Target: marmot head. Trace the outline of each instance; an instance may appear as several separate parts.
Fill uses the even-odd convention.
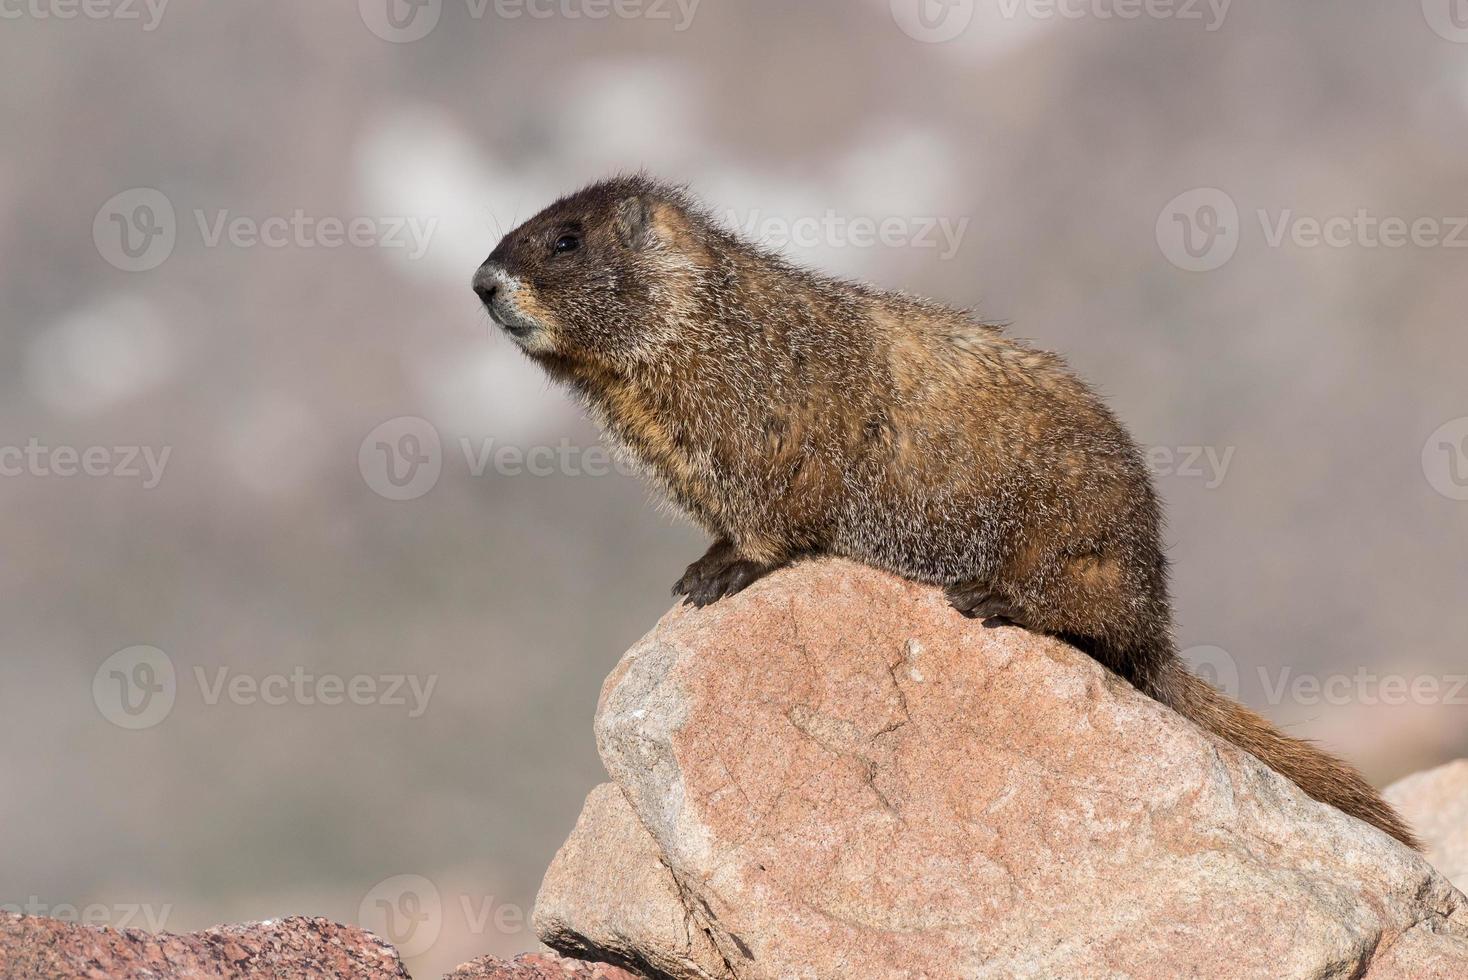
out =
[[[476,272],[472,286],[495,321],[528,355],[626,369],[651,358],[673,327],[686,286],[698,270],[689,250],[695,210],[682,191],[640,176],[611,179],[564,197],[507,234]]]

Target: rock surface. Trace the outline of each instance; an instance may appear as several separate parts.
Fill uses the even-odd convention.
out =
[[[242,980],[320,980],[408,980],[409,976],[394,948],[368,931],[323,919],[298,917],[214,928],[196,933],[180,935],[82,925],[51,918],[0,913],[0,979],[11,980],[200,980],[207,978],[238,978]],[[525,954],[508,961],[485,957],[459,966],[444,980],[639,980],[634,974],[609,964],[573,960],[552,952]]]
[[[398,980],[409,977],[394,948],[368,932],[320,918],[294,917],[264,922],[219,927],[192,934],[179,935],[73,924],[50,918],[0,913],[0,977],[102,980],[166,980],[176,978],[270,977],[274,980],[332,977],[348,980]]]
[[[536,917],[545,941],[568,951],[607,950],[682,977],[1091,977],[1095,976],[1468,977],[1468,901],[1419,856],[1363,823],[1313,801],[1247,754],[1225,746],[1064,645],[1011,628],[985,628],[950,611],[939,592],[848,563],[821,560],[788,568],[705,610],[676,609],[625,655],[604,686],[596,724],[599,751],[621,794],[597,789],[542,891]],[[717,951],[718,962],[695,950],[701,933]]]
[[[1387,788],[1385,795],[1401,812],[1425,843],[1427,859],[1459,888],[1468,890],[1468,758],[1406,777]]]
[[[534,953],[521,955],[509,961],[485,957],[464,964],[445,976],[444,980],[639,980],[634,974],[607,964],[584,962],[564,957],[554,953]]]

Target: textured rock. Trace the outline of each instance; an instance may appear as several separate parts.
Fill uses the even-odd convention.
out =
[[[0,913],[0,977],[102,980],[169,980],[173,978],[270,978],[274,980],[331,977],[347,980],[385,980],[408,977],[395,949],[369,932],[317,918],[293,918],[215,928],[185,936],[73,924],[49,918]]]
[[[639,980],[634,974],[607,964],[582,962],[552,953],[525,954],[508,961],[485,957],[463,964],[445,976],[444,980]]]
[[[661,861],[657,845],[636,818],[619,788],[605,783],[591,792],[571,836],[559,851],[545,877],[535,905],[534,923],[537,933],[548,946],[588,959],[638,963],[677,976],[718,977],[727,973],[717,949],[685,909],[675,880]]]
[[[283,980],[329,978],[337,980],[407,980],[409,976],[394,948],[371,933],[320,918],[292,918],[214,928],[196,933],[179,935],[78,925],[51,918],[0,913],[0,979],[9,980],[194,980],[226,978]],[[456,968],[444,980],[638,980],[637,976],[616,966],[567,958],[553,953],[529,953],[508,961],[486,956]]]
[[[646,867],[584,878],[610,905],[677,895],[683,911],[661,909],[639,923],[687,921],[716,945],[727,975],[752,978],[1093,976],[1468,977],[1468,901],[1419,857],[1373,828],[1313,801],[1247,754],[1221,744],[1062,644],[1010,628],[986,629],[951,612],[938,592],[847,563],[821,561],[789,568],[706,610],[676,609],[624,656],[603,689],[596,728],[602,760],[656,849],[639,844],[625,857]],[[586,895],[558,904],[552,940],[566,948],[617,949],[668,928],[628,929],[604,910],[568,922],[570,911],[595,907]],[[624,814],[590,805],[568,848],[634,838]],[[669,870],[674,890],[655,884],[654,859]],[[557,863],[588,867],[586,853]]]
[[[1440,767],[1408,776],[1390,786],[1385,792],[1386,797],[1399,809],[1427,845],[1426,856],[1433,865],[1459,888],[1468,890],[1468,760],[1459,760]]]

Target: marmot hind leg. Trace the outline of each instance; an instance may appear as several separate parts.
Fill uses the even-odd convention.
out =
[[[1029,628],[1027,619],[1016,605],[995,594],[987,584],[982,582],[969,582],[945,587],[945,594],[951,606],[966,617],[983,620],[986,625],[1001,625],[1008,624]]]
[[[967,582],[949,586],[945,591],[951,605],[966,616],[985,619],[986,625],[1011,624],[1056,637],[1078,648],[1147,693],[1152,695],[1160,669],[1173,657],[1165,587],[1108,555],[1061,555],[1023,569],[1007,568],[997,583]]]

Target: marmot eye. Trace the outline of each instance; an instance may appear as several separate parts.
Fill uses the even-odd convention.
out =
[[[566,234],[558,238],[553,245],[553,253],[558,255],[576,250],[580,246],[580,241],[579,237],[573,234]]]

